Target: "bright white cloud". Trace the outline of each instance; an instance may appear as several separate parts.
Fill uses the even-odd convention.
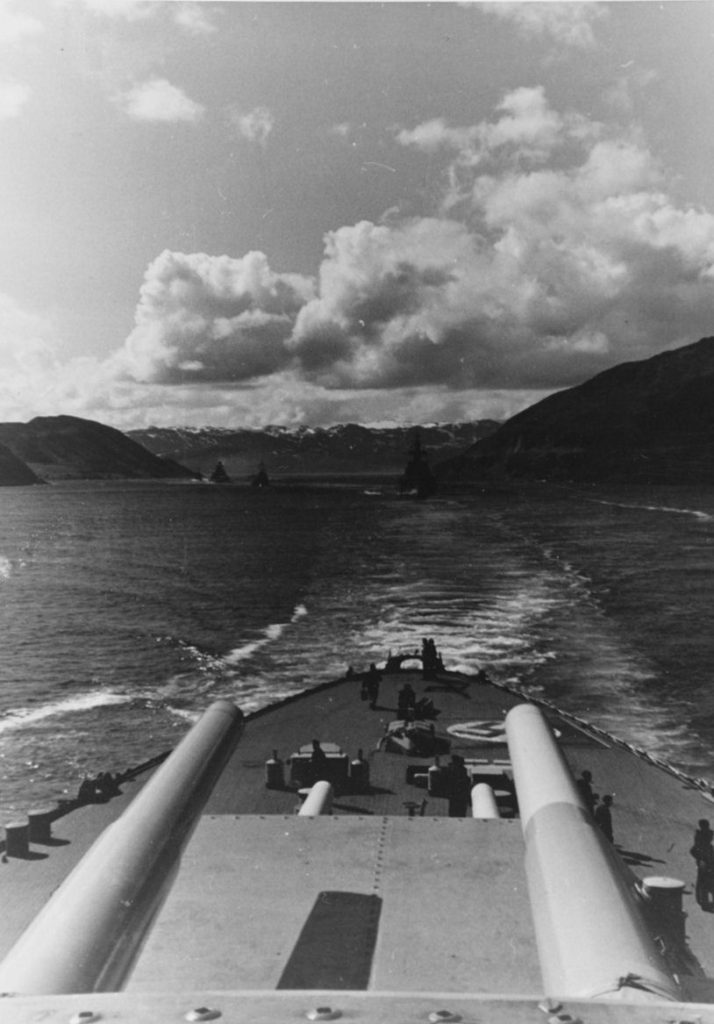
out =
[[[290,382],[295,394],[309,386],[333,393],[429,388],[467,394],[475,389],[540,390],[577,383],[611,364],[710,334],[714,300],[714,215],[676,205],[667,193],[665,175],[637,134],[607,136],[601,125],[551,110],[541,89],[518,89],[504,98],[493,120],[453,131],[436,121],[416,128],[400,142],[434,154],[442,150],[447,200],[436,215],[344,226],[328,234],[318,280],[274,272],[261,252],[241,258],[165,252],[147,269],[133,331],[116,364],[127,377],[153,384]]]
[[[513,23],[523,35],[530,37],[539,37],[551,40],[560,46],[586,50],[594,48],[597,43],[594,28],[598,21],[607,16],[606,5],[594,2],[499,2],[482,4],[482,9],[502,19]]]
[[[491,163],[501,171],[506,162],[521,166],[525,163],[545,163],[557,149],[572,139],[581,140],[587,137],[598,137],[600,126],[575,114],[561,115],[549,106],[542,86],[517,88],[506,94],[496,109],[497,118],[469,126],[450,126],[441,118],[429,120],[411,129],[401,129],[395,134],[398,144],[431,154],[443,151],[453,154],[450,172],[451,186],[444,200],[445,209],[459,200],[462,170],[469,186],[477,166]]]
[[[58,356],[58,339],[52,324],[46,318],[24,309],[11,297],[0,293],[0,405],[3,419],[25,418],[28,413],[34,414],[37,408],[35,404],[51,386],[51,381],[60,368]]]
[[[19,116],[23,108],[31,95],[31,91],[27,85],[16,83],[0,83],[0,120],[15,118]]]
[[[175,4],[174,18],[177,25],[194,35],[203,35],[215,33],[216,28],[207,15],[205,6],[201,3],[182,2]]]
[[[404,146],[410,146],[428,153],[435,153],[442,149],[447,148],[457,151],[473,150],[480,142],[482,133],[478,127],[449,127],[443,118],[435,118],[422,123],[412,130],[402,129],[397,134],[397,141]]]
[[[251,252],[241,258],[165,251],[147,267],[132,331],[123,348],[105,363],[86,367],[81,379],[58,372],[47,386],[78,414],[92,415],[92,402],[102,401],[113,423],[156,419],[155,405],[163,407],[166,422],[333,422],[339,418],[380,419],[387,405],[405,419],[507,416],[552,389],[574,384],[615,363],[638,358],[710,334],[714,315],[714,214],[673,201],[665,173],[635,129],[624,135],[550,107],[541,89],[520,89],[507,95],[490,120],[452,130],[440,121],[417,126],[399,139],[441,167],[445,190],[432,215],[402,217],[395,209],[381,225],[366,221],[329,231],[317,279],[274,271],[263,253]],[[499,396],[498,403],[484,404],[486,394]]]
[[[11,373],[16,370],[21,370],[32,374],[48,361],[56,365],[56,345],[57,339],[52,324],[46,318],[23,309],[8,295],[0,293],[0,365],[4,373]]]
[[[432,121],[398,137],[400,142],[433,154],[443,150],[447,184],[443,215],[386,225],[359,224],[329,234],[317,297],[300,312],[290,343],[304,375],[329,387],[389,387],[440,382],[452,388],[541,388],[574,384],[616,361],[639,357],[710,333],[714,302],[714,216],[704,211],[677,206],[668,195],[663,171],[634,130],[627,137],[607,136],[601,125],[550,110],[541,90],[516,90],[501,104],[497,120],[457,129]]]
[[[200,104],[190,99],[181,89],[162,78],[154,78],[135,86],[131,90],[116,97],[116,101],[133,120],[155,122],[195,122],[201,119],[205,108]]]
[[[265,146],[274,126],[274,118],[270,110],[263,106],[258,106],[245,115],[234,111],[232,118],[242,137],[261,146]]]
[[[109,18],[131,21],[145,20],[153,16],[165,4],[158,4],[152,0],[59,0],[60,3],[69,4],[78,2],[95,14],[102,15]]]
[[[291,332],[297,312],[313,295],[313,281],[298,275],[273,273],[263,253],[253,252],[240,259],[202,254],[184,254],[164,251],[147,269],[136,314],[136,325],[121,354],[121,366],[137,380],[169,383],[183,381],[246,381],[279,371],[290,363],[291,356],[284,343]]]
[[[145,21],[149,19],[168,18],[181,28],[194,35],[208,34],[215,31],[215,27],[211,22],[203,3],[186,0],[54,0],[65,5],[80,3],[91,12],[117,21],[121,19],[130,22]]]

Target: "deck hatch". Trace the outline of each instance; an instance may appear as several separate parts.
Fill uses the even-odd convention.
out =
[[[378,929],[382,902],[378,896],[352,892],[334,891],[322,891],[318,895],[277,985],[277,989],[329,989],[362,990],[368,987]]]

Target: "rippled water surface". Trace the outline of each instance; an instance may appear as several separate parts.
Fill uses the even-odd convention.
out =
[[[172,745],[212,698],[227,696],[249,710],[387,655],[390,650],[416,648],[422,636],[434,636],[448,666],[472,670],[483,666],[496,678],[549,698],[695,773],[714,777],[714,699],[709,677],[714,654],[711,611],[714,595],[714,491],[660,488],[599,492],[530,491],[410,502],[378,487],[336,486],[251,489],[174,483],[86,484],[1,490],[0,544],[1,638],[0,681],[0,806],[4,812],[74,791],[83,774],[124,768]]]

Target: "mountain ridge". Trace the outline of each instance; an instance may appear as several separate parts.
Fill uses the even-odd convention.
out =
[[[449,424],[430,424],[406,427],[367,427],[352,423],[323,427],[295,427],[270,426],[260,429],[201,427],[146,428],[128,431],[128,435],[158,455],[174,459],[207,477],[220,459],[232,480],[253,475],[260,462],[264,462],[271,477],[307,474],[358,474],[373,473],[401,475],[409,450],[417,432],[432,461],[450,457],[496,429],[499,424],[489,419],[471,423]]]
[[[465,484],[504,478],[572,482],[626,482],[676,484],[702,481],[714,482],[714,336],[668,351],[640,361],[621,363],[572,388],[555,393],[514,416],[490,435],[459,455],[436,466],[437,475],[442,483]]]
[[[194,475],[187,468],[156,456],[118,430],[95,421],[72,416],[37,417],[27,423],[13,422],[0,423],[0,444],[13,458],[12,466],[0,462],[0,485],[14,485],[20,483],[38,483],[58,480],[93,479],[188,478]],[[20,474],[19,466],[24,466],[25,473]]]

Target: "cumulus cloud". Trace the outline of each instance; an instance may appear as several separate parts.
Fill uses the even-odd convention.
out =
[[[574,384],[620,360],[636,358],[710,333],[714,301],[714,217],[706,211],[678,206],[668,195],[665,174],[635,131],[626,137],[608,134],[602,125],[550,109],[541,89],[519,89],[505,97],[494,120],[454,129],[437,120],[398,134],[398,142],[444,158],[445,192],[440,214],[378,226],[364,222],[329,234],[316,297],[301,310],[289,342],[304,376],[328,387],[386,387],[440,383],[452,388],[555,388]]]
[[[116,101],[132,119],[140,121],[157,122],[196,122],[204,115],[204,106],[190,99],[181,89],[162,78],[153,78],[145,82],[138,84],[128,91],[116,97]]]
[[[257,143],[261,147],[265,146],[274,126],[274,118],[270,110],[263,106],[258,106],[244,115],[238,111],[233,111],[231,116],[234,123],[242,137],[251,142]]]
[[[0,83],[0,120],[6,119],[10,119],[18,117],[29,98],[31,94],[29,87],[20,83],[15,82],[11,83]]]
[[[165,383],[188,381],[247,381],[280,371],[291,362],[292,358],[284,343],[291,333],[297,312],[313,295],[313,281],[298,274],[279,274],[272,271],[264,254],[253,251],[240,259],[196,253],[186,254],[165,251],[147,268],[136,314],[136,324],[121,354],[121,363],[126,372],[138,380]]]
[[[594,27],[598,21],[607,16],[606,6],[595,2],[579,2],[509,2],[507,3],[485,3],[481,9],[515,25],[524,36],[531,37],[539,37],[551,40],[561,46],[587,50],[596,47]]]
[[[501,395],[498,409],[512,413],[532,396],[580,382],[614,363],[639,358],[711,333],[714,310],[714,214],[676,203],[669,194],[666,174],[635,130],[623,135],[549,106],[542,89],[519,89],[507,95],[489,121],[451,130],[444,122],[429,122],[401,133],[398,140],[442,164],[444,199],[429,215],[402,217],[396,210],[381,224],[364,221],[329,232],[317,278],[274,271],[263,253],[251,252],[241,258],[164,252],[147,269],[132,333],[111,368],[123,387],[234,389],[239,403],[249,391],[265,413],[276,411],[267,393],[278,388],[288,417],[302,414],[325,422],[338,406],[345,415],[395,403],[403,412],[420,410],[428,393],[445,413],[499,414],[478,404],[475,395]]]
[[[501,174],[509,164],[520,168],[525,164],[544,164],[569,140],[581,141],[598,138],[602,126],[574,113],[562,114],[550,108],[543,86],[517,88],[506,94],[496,108],[496,118],[469,126],[449,126],[442,117],[426,121],[412,129],[402,129],[396,132],[396,140],[400,145],[431,154],[442,152],[451,154],[449,173],[450,186],[442,204],[446,208],[459,198],[459,184],[463,171],[469,189],[477,168],[491,164]]]

